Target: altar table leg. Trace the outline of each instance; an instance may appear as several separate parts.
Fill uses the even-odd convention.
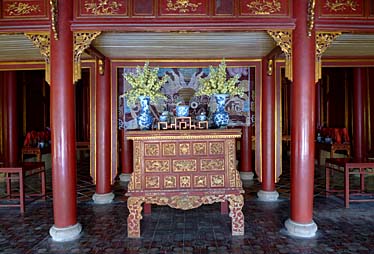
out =
[[[127,203],[129,214],[127,221],[128,227],[128,237],[131,238],[139,238],[140,236],[140,221],[142,218],[141,212],[142,210],[142,204],[144,201],[144,197],[129,197]]]
[[[24,213],[25,211],[25,200],[24,183],[24,177],[23,173],[19,173],[19,187],[20,203],[20,209],[21,213]]]
[[[348,208],[349,208],[349,192],[350,194],[349,187],[350,189],[349,182],[349,168],[345,167],[344,170],[344,182],[345,180],[344,187],[344,199],[345,207]]]
[[[229,215],[232,219],[232,234],[233,236],[244,235],[244,216],[242,210],[242,208],[244,204],[244,199],[242,195],[227,195],[227,200],[229,201],[229,205],[230,211]]]

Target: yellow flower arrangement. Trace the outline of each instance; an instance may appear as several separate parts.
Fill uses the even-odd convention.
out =
[[[235,76],[227,80],[226,71],[226,64],[224,59],[216,69],[212,66],[209,67],[210,72],[208,77],[199,79],[200,84],[199,91],[195,94],[199,96],[202,95],[206,95],[210,96],[214,94],[228,94],[232,96],[238,95],[239,96],[243,96],[244,92],[243,88],[235,85],[239,82],[239,75],[235,75]]]
[[[153,68],[149,68],[149,62],[146,62],[143,68],[138,65],[136,69],[136,73],[129,73],[124,75],[124,77],[129,83],[132,88],[125,92],[125,96],[129,105],[134,105],[137,100],[139,96],[149,96],[151,101],[155,101],[159,99],[164,99],[167,97],[160,91],[162,87],[167,81],[167,75],[164,75],[160,80],[158,76],[159,67]]]

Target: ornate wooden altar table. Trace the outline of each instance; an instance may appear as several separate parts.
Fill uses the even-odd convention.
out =
[[[5,173],[5,177],[7,190],[7,198],[9,199],[16,195],[19,196],[19,204],[0,204],[0,207],[20,207],[20,212],[24,214],[25,208],[25,195],[24,184],[25,178],[39,173],[41,180],[41,188],[40,193],[34,194],[28,194],[28,196],[36,196],[45,200],[46,190],[45,167],[45,162],[24,162],[19,164],[9,164],[11,165],[4,164],[0,164],[0,173]],[[12,180],[19,180],[19,193],[14,194],[12,191],[11,184]]]
[[[243,189],[239,174],[236,168],[236,139],[241,136],[241,129],[220,129],[218,130],[173,130],[151,131],[131,131],[127,132],[126,138],[133,141],[134,168],[128,188],[128,207],[129,211],[128,222],[128,236],[133,238],[140,237],[140,224],[142,207],[143,203],[162,205],[168,205],[174,208],[186,210],[196,208],[204,204],[210,204],[216,202],[229,202],[230,211],[229,215],[232,219],[232,235],[244,235],[244,217],[242,212],[243,202]]]
[[[46,148],[30,147],[25,146],[22,148],[21,155],[21,161],[24,161],[24,155],[28,154],[29,155],[34,155],[36,156],[36,160],[37,162],[41,162],[42,160],[42,154],[50,153],[51,151],[50,146]]]
[[[334,171],[344,173],[344,203],[346,208],[349,208],[349,202],[374,202],[374,198],[368,199],[351,199],[350,196],[352,195],[369,196],[374,197],[374,193],[364,193],[365,189],[365,183],[364,179],[365,175],[374,175],[374,172],[367,169],[374,168],[374,161],[364,160],[359,160],[359,161],[349,158],[328,158],[325,165],[326,183],[326,193],[327,197],[331,192],[340,192],[343,190],[331,189],[330,186],[330,173]],[[360,190],[354,190],[350,189],[350,175],[360,175]],[[355,191],[355,193],[351,193],[351,191]]]
[[[333,158],[336,151],[345,151],[347,154],[348,159],[350,156],[350,144],[340,144],[334,143],[332,144],[317,142],[315,144],[315,149],[316,153],[315,155],[317,159],[317,164],[319,168],[320,164],[320,154],[322,150],[329,151],[330,153],[330,158]]]

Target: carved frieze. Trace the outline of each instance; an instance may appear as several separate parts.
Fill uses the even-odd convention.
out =
[[[160,154],[159,144],[145,144],[145,156],[159,156]]]
[[[161,15],[207,15],[208,13],[208,1],[206,0],[161,0],[160,7],[160,11]]]
[[[254,16],[261,15],[288,15],[289,13],[288,0],[240,0],[240,14],[243,15],[256,15]]]
[[[21,18],[34,17],[45,17],[46,15],[45,0],[41,0],[43,1],[8,1],[3,3],[3,12],[4,18],[18,18],[23,17]]]
[[[169,160],[145,160],[145,172],[170,172],[170,167]]]
[[[179,187],[182,188],[190,188],[191,186],[191,176],[180,176],[179,179]]]
[[[145,184],[147,189],[159,189],[160,187],[160,177],[158,176],[146,176],[145,179]]]
[[[163,150],[163,155],[166,156],[172,156],[176,155],[176,144],[174,143],[165,143],[167,144],[162,144]]]
[[[318,3],[320,4],[321,16],[334,16],[338,17],[347,16],[363,16],[364,14],[364,9],[365,5],[364,0],[323,0]]]
[[[200,164],[201,171],[223,171],[225,166],[224,159],[201,159],[201,166]]]
[[[169,189],[178,187],[177,186],[177,181],[176,176],[165,176],[164,181],[164,188]]]
[[[210,187],[215,187],[213,188],[220,187],[224,187],[224,175],[211,175],[210,183]]]
[[[197,163],[195,159],[191,159],[189,160],[173,160],[173,172],[196,172],[197,170]]]
[[[209,145],[210,149],[209,150],[209,154],[212,155],[222,155],[224,152],[224,143],[222,142],[210,142]]]
[[[197,175],[199,176],[194,176],[194,187],[199,188],[204,188],[208,187],[207,184],[207,177],[204,175]]]
[[[188,143],[180,143],[179,146],[179,155],[190,155],[190,144]]]
[[[86,16],[111,16],[126,15],[127,13],[127,1],[125,0],[81,0],[80,9],[80,11],[81,15]]]
[[[207,153],[207,144],[205,143],[193,143],[193,154],[196,155],[206,155]]]

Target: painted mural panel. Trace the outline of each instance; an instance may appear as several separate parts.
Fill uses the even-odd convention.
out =
[[[246,15],[244,16],[254,15],[258,15],[285,16],[289,15],[289,1],[287,0],[240,0],[240,15]]]
[[[45,0],[39,0],[17,1],[11,1],[3,0],[2,2],[3,18],[28,18],[43,17],[47,17],[47,1]]]
[[[151,111],[157,122],[162,112],[167,111],[173,118],[176,114],[176,105],[181,104],[190,105],[189,114],[193,120],[203,112],[207,115],[210,122],[212,121],[212,114],[216,109],[216,103],[214,97],[202,96],[195,96],[195,91],[198,91],[199,82],[199,78],[206,78],[209,74],[209,68],[160,68],[159,73],[159,77],[168,75],[168,81],[164,86],[162,91],[167,97],[166,101],[161,101],[151,104]],[[254,123],[254,69],[246,66],[240,66],[236,67],[227,67],[227,74],[228,78],[239,74],[240,77],[238,85],[244,87],[245,95],[241,98],[236,96],[230,98],[226,101],[225,108],[230,115],[230,119],[229,126],[235,126],[250,125]],[[126,104],[125,98],[120,96],[131,87],[122,77],[123,73],[135,72],[135,68],[125,68],[120,71],[119,86],[119,106],[118,111],[119,127],[127,129],[138,129],[136,118],[140,109],[138,105],[131,108]]]
[[[80,0],[78,10],[79,8],[79,16],[94,16],[98,17],[103,16],[103,17],[110,16],[126,16],[127,14],[127,5],[128,1],[126,0]]]
[[[187,16],[204,15],[208,15],[209,6],[208,1],[209,0],[161,0],[160,3],[160,15]]]
[[[365,4],[364,0],[323,0],[319,2],[320,17],[328,16],[326,17],[358,16],[359,17],[364,16]]]

